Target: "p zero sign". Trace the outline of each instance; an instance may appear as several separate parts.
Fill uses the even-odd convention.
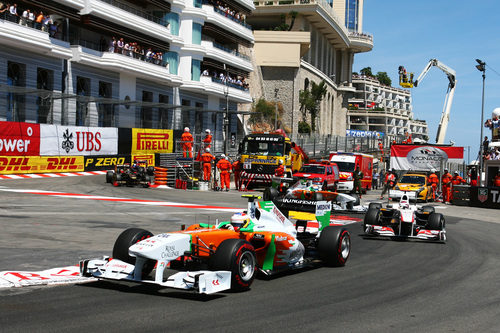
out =
[[[144,129],[132,128],[132,146],[131,153],[135,155],[136,154],[155,153],[171,153],[173,150],[173,130],[151,129]]]
[[[40,137],[40,128],[38,124],[25,123],[21,122],[0,122],[0,156],[8,156],[39,155]]]
[[[463,147],[440,146],[424,145],[391,145],[391,156],[390,160],[391,168],[398,170],[424,170],[439,169],[441,165],[448,162],[459,163],[463,163]]]
[[[116,155],[118,152],[118,132],[117,128],[88,127],[46,125],[42,124],[40,128],[41,141],[40,146],[40,155],[45,156],[73,156],[77,155],[81,156],[86,155]]]

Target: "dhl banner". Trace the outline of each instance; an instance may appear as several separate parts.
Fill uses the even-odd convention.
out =
[[[132,161],[137,160],[146,160],[148,164],[148,166],[154,166],[155,164],[155,155],[153,154],[135,154],[137,155],[132,155]]]
[[[10,174],[33,173],[73,172],[84,171],[84,156],[67,156],[63,157],[55,156],[0,156],[0,174]]]
[[[40,126],[37,124],[18,122],[2,122],[0,124],[0,156],[20,156],[25,155],[32,156],[39,155],[40,137]]]
[[[146,129],[132,128],[132,146],[131,153],[134,154],[170,153],[173,151],[173,130],[155,129]]]
[[[45,156],[54,156],[59,155],[63,156],[86,155],[116,155],[118,152],[118,128],[91,127],[51,125],[40,124],[40,155]]]
[[[421,171],[435,169],[439,170],[441,166],[448,162],[457,163],[463,163],[463,157],[464,147],[428,145],[391,145],[390,167],[399,170],[417,170]]]

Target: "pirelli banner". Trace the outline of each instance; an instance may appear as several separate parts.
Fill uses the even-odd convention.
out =
[[[118,128],[89,127],[50,125],[40,124],[40,156],[51,156],[98,155],[118,155]]]
[[[75,172],[84,171],[84,156],[69,156],[65,157],[57,156],[0,156],[0,174],[11,174],[34,173]]]
[[[419,170],[421,171],[435,169],[439,170],[441,165],[448,163],[463,163],[463,157],[464,149],[463,147],[428,145],[412,145],[403,144],[399,145],[391,145],[390,167],[399,170]]]

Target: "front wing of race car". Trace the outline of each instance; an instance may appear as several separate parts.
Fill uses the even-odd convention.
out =
[[[434,230],[420,229],[413,233],[409,235],[402,235],[396,232],[393,228],[389,226],[369,225],[365,225],[365,236],[374,237],[380,237],[403,238],[411,238],[430,241],[446,242],[446,230]]]
[[[142,279],[142,268],[145,260],[137,257],[136,265],[129,264],[120,260],[105,257],[102,259],[90,259],[80,261],[80,274],[83,276],[90,276],[101,279],[105,279],[131,281],[141,283],[146,283],[159,285],[165,287],[188,290],[193,290],[199,293],[210,294],[230,289],[231,287],[231,271],[211,271],[203,270],[190,272],[188,271],[181,271],[169,276],[164,280],[163,274],[167,264],[166,262],[158,262],[156,269],[155,279]]]

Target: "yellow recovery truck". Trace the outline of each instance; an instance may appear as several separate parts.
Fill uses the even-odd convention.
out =
[[[252,186],[270,186],[277,167],[279,166],[281,160],[285,168],[285,173],[291,176],[292,172],[296,172],[308,161],[308,157],[299,145],[297,145],[281,130],[273,132],[255,132],[245,136],[239,146],[239,152],[242,169],[240,176],[242,187],[246,189]]]

